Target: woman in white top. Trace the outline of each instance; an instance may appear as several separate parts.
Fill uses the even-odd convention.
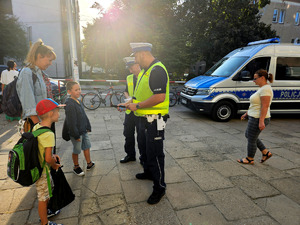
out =
[[[8,69],[1,72],[1,78],[0,82],[2,83],[2,96],[5,86],[7,85],[13,81],[15,77],[18,77],[19,72],[15,70],[17,65],[13,60],[9,60],[7,63]],[[7,115],[6,116],[6,120],[11,121],[15,120],[19,120],[21,118],[19,117],[11,117]]]
[[[6,85],[10,83],[14,80],[14,78],[18,76],[19,72],[15,70],[17,65],[16,64],[13,60],[9,60],[7,63],[8,69],[1,72],[1,78],[0,82],[2,83],[2,94],[5,86]]]
[[[241,120],[248,118],[248,125],[246,130],[245,135],[248,140],[247,150],[248,154],[246,158],[238,159],[238,163],[249,164],[254,164],[254,157],[258,147],[262,154],[261,164],[262,163],[271,157],[272,153],[268,151],[262,142],[258,137],[262,130],[269,124],[270,120],[270,107],[273,97],[273,92],[271,87],[268,83],[268,80],[271,84],[273,81],[273,75],[269,73],[265,70],[262,69],[257,71],[254,75],[254,83],[260,87],[250,98],[250,104],[249,108],[247,112],[241,116]]]

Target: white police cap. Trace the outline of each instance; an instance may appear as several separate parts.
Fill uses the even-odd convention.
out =
[[[125,62],[126,66],[127,69],[131,67],[131,66],[135,64],[135,57],[124,57],[123,60]]]
[[[130,45],[132,49],[132,51],[133,53],[141,51],[151,51],[152,49],[152,44],[150,43],[130,43]]]

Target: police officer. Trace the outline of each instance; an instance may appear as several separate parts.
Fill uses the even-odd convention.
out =
[[[164,160],[165,156],[163,150],[164,130],[169,111],[169,78],[168,73],[164,65],[159,60],[155,59],[151,53],[152,48],[152,44],[148,43],[130,43],[135,58],[135,62],[139,64],[143,70],[140,74],[135,89],[134,96],[132,102],[126,104],[128,109],[135,112],[135,115],[139,117],[140,121],[140,127],[139,132],[143,132],[146,136],[146,161],[144,164],[144,172],[135,175],[137,179],[148,179],[153,180],[153,191],[147,201],[150,204],[157,204],[165,194],[166,189],[164,167]]]
[[[136,127],[138,132],[138,119],[136,115],[135,117],[134,112],[133,112],[128,109],[127,109],[125,113],[124,128],[123,134],[125,137],[125,143],[124,148],[127,155],[122,159],[120,161],[121,163],[125,163],[136,160],[135,143],[135,131]],[[126,88],[124,94],[127,100],[128,100],[132,99],[137,80],[139,74],[141,70],[139,64],[135,63],[135,58],[133,57],[126,57],[123,59],[126,64],[126,68],[133,74],[128,75],[126,79],[127,81]],[[142,152],[146,150],[142,151],[141,148],[145,149],[145,146],[141,146],[141,144],[146,144],[138,142],[138,144],[140,155],[141,164],[143,164],[142,156]]]

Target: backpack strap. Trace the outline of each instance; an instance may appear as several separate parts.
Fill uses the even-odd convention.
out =
[[[49,172],[47,167],[44,169],[46,169],[47,183],[49,195],[50,198],[53,196],[52,191],[51,181]]]
[[[32,71],[32,75],[33,85],[35,84],[37,79],[37,75]]]
[[[41,127],[31,133],[35,136],[33,137],[36,137],[44,133],[49,131],[54,132],[48,127],[44,126],[42,127]]]

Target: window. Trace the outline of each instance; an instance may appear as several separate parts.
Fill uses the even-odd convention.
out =
[[[241,71],[248,71],[250,74],[251,78],[253,78],[256,71],[260,69],[263,69],[268,71],[269,69],[271,57],[258,57],[260,58],[256,58],[250,61]]]
[[[234,73],[248,58],[249,57],[231,57],[227,58],[224,58],[219,61],[211,68],[203,75],[211,76],[224,77],[228,77]]]
[[[279,19],[278,23],[279,22],[280,23],[284,23],[285,15],[285,10],[280,10]]]
[[[300,14],[298,11],[295,16],[295,25],[299,25],[300,15],[298,14]]]
[[[277,58],[276,73],[276,80],[300,80],[300,57],[279,57]]]
[[[274,9],[273,17],[272,21],[273,23],[277,23],[278,21],[278,9]]]

